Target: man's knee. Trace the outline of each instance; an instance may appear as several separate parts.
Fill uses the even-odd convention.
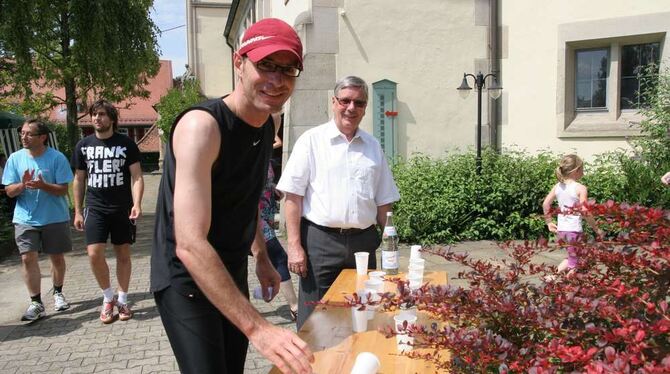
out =
[[[106,245],[107,244],[104,243],[100,244],[92,244],[87,246],[87,251],[89,258],[93,261],[100,260],[104,260],[105,258],[105,253]]]
[[[37,265],[38,261],[38,252],[36,251],[28,251],[21,254],[21,258],[22,262],[25,266],[33,266]]]
[[[130,264],[131,260],[130,251],[130,245],[128,244],[124,244],[122,245],[115,245],[114,248],[116,256],[116,259],[117,263],[121,265],[125,265]]]

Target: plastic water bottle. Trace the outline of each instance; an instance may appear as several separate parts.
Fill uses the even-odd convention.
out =
[[[398,274],[399,266],[399,257],[398,244],[399,240],[396,229],[393,223],[393,212],[387,212],[387,217],[382,238],[382,270],[386,271],[387,274],[393,275]]]

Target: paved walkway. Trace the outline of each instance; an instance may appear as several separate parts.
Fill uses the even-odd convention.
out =
[[[43,257],[40,262],[42,274],[42,292],[48,317],[32,324],[23,324],[19,320],[28,303],[27,293],[21,278],[18,256],[11,257],[0,263],[0,283],[2,287],[0,294],[0,373],[178,373],[178,368],[149,290],[150,255],[153,226],[153,206],[158,176],[146,175],[145,216],[138,223],[138,240],[133,249],[133,271],[129,296],[136,316],[127,322],[118,321],[105,326],[98,320],[101,294],[90,270],[81,233],[73,231],[74,250],[66,256],[67,270],[64,292],[72,306],[68,311],[53,312],[53,300],[50,294],[51,282],[48,259]],[[278,296],[272,303],[252,301],[263,316],[275,324],[295,330],[295,324],[290,321],[289,309]],[[491,242],[460,243],[455,249],[465,251],[478,258],[499,258],[503,253]],[[245,373],[267,373],[272,365],[250,346],[246,364]],[[460,281],[452,278],[461,270],[458,266],[446,263],[439,257],[427,255],[427,270],[439,269],[448,271],[452,285]],[[252,290],[258,284],[251,259],[249,266],[249,286]],[[113,251],[107,251],[113,283],[115,282],[115,267]],[[401,266],[406,266],[409,255],[408,248],[404,245],[401,249]],[[559,261],[560,254],[546,260],[553,262]]]

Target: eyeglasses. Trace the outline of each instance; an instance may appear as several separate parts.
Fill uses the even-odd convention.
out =
[[[363,100],[354,100],[347,98],[342,98],[334,97],[341,106],[346,107],[347,107],[353,102],[355,107],[358,108],[362,108],[366,107],[367,103],[367,101]]]
[[[287,66],[279,65],[267,60],[262,60],[255,63],[254,64],[258,70],[265,72],[274,72],[278,71],[282,74],[286,76],[293,77],[297,77],[301,74],[301,69],[297,67],[293,66]]]
[[[41,135],[45,135],[42,133],[37,133],[23,132],[19,132],[19,136],[22,137],[33,137]]]

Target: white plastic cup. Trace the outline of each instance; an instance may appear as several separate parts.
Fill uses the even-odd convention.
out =
[[[386,272],[382,271],[373,271],[369,273],[368,272],[369,279],[378,279],[383,281],[386,274]]]
[[[384,290],[384,281],[381,280],[376,278],[372,278],[374,279],[368,279],[368,280],[364,282],[365,289],[374,290],[376,291],[374,292],[383,292]]]
[[[360,295],[365,295],[361,296],[361,300],[364,304],[369,298],[369,301],[377,302],[381,300],[381,296],[377,292],[376,290],[372,289],[361,290],[356,292]],[[380,305],[366,305],[367,315],[368,320],[374,319],[375,313],[379,306]]]
[[[357,252],[353,255],[355,255],[356,267],[357,275],[366,275],[367,273],[368,266],[369,254],[368,252]]]
[[[404,322],[407,321],[408,327],[412,325],[416,324],[417,319],[417,315],[407,312],[401,312],[393,317],[395,325],[395,329],[396,333],[404,334],[408,333],[405,331],[400,332],[400,328],[402,328]]]
[[[367,311],[365,309],[361,310],[357,310],[361,307],[351,307],[352,315],[352,330],[355,332],[363,332],[367,331],[367,327],[368,315]]]
[[[400,352],[408,352],[412,350],[413,348],[414,338],[409,336],[405,334],[401,335],[396,335],[397,350]]]
[[[407,321],[408,327],[415,324],[417,320],[417,316],[408,312],[402,312],[394,316],[395,330],[397,334],[396,339],[397,347],[398,351],[408,351],[412,350],[412,345],[414,341],[414,338],[409,336],[406,330],[400,331],[403,325],[404,321]]]
[[[419,258],[412,258],[409,260],[409,264],[412,265],[418,265],[424,267],[425,267],[425,259]]]
[[[423,276],[421,275],[413,274],[409,274],[407,278],[409,282],[408,286],[409,286],[410,290],[415,290],[421,287],[421,286],[423,282]]]
[[[423,277],[424,273],[424,267],[420,265],[414,264],[410,264],[408,268],[408,277],[413,276],[419,276]]]
[[[267,288],[267,294],[269,295],[268,298],[264,298],[262,292],[261,286],[258,286],[254,288],[253,293],[253,297],[254,299],[263,300],[269,303],[272,299],[272,295],[273,289],[271,286]]]
[[[422,247],[419,245],[412,245],[410,248],[410,260],[415,259],[421,259],[421,255],[420,251]]]
[[[380,362],[376,355],[372,353],[368,352],[362,352],[357,355],[353,368],[350,373],[353,374],[376,374],[380,366]]]

